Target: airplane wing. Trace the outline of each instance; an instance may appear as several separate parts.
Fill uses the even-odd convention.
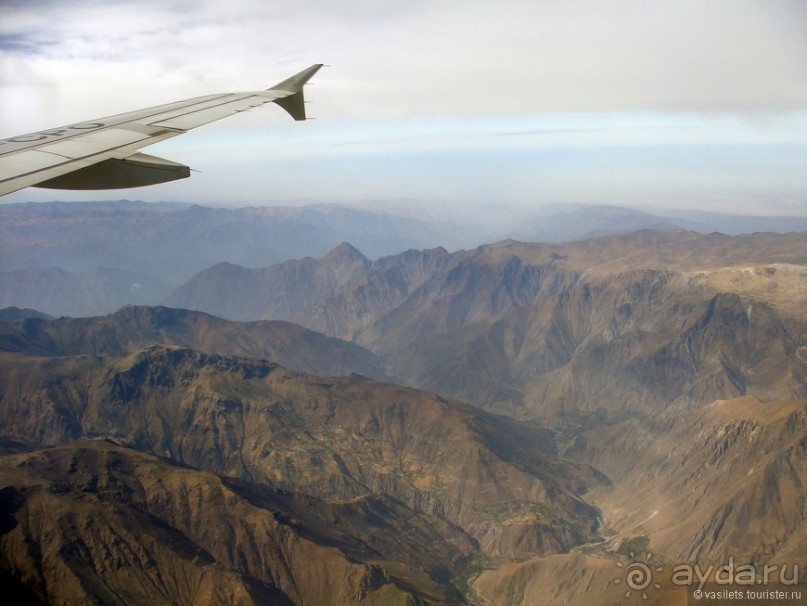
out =
[[[0,196],[30,186],[59,189],[114,189],[156,184],[188,177],[191,170],[185,165],[137,152],[140,148],[178,135],[198,126],[271,102],[280,106],[296,120],[306,120],[302,87],[323,65],[316,64],[266,90],[204,96],[100,119],[0,140]]]

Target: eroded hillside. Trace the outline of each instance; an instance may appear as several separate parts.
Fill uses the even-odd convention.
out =
[[[805,529],[804,418],[807,385],[807,238],[802,234],[733,236],[651,231],[565,244],[533,244],[508,241],[465,252],[412,251],[367,265],[366,273],[298,311],[295,319],[321,331],[350,339],[387,356],[396,374],[412,385],[557,431],[563,458],[590,464],[610,480],[585,496],[601,509],[608,539],[593,551],[602,558],[632,541],[670,561],[725,563],[727,558],[758,563],[802,558],[807,551]],[[525,589],[523,574],[501,576],[528,604],[536,588]],[[260,309],[263,318],[276,313],[271,305]]]
[[[611,604],[625,595],[616,582],[632,554],[652,558],[668,571],[657,579],[668,586],[673,564],[803,564],[807,546],[807,452],[807,239],[803,234],[738,236],[651,231],[565,244],[531,244],[507,241],[468,251],[415,250],[373,261],[345,243],[324,256],[255,269],[222,264],[201,273],[172,295],[172,304],[219,313],[232,319],[164,308],[129,307],[103,319],[16,319],[0,329],[0,426],[7,450],[40,452],[10,455],[0,461],[6,481],[4,553],[22,553],[17,538],[36,526],[28,510],[47,494],[54,511],[70,512],[92,494],[92,480],[52,488],[69,465],[54,462],[78,449],[101,479],[110,453],[136,461],[115,483],[151,464],[201,475],[273,514],[279,534],[304,538],[312,559],[357,567],[339,580],[309,569],[314,595],[330,584],[341,595],[383,600],[514,605],[538,603]],[[223,576],[214,583],[246,597],[262,590],[292,603],[315,603],[278,577],[266,580],[247,559],[218,555],[180,519],[145,508],[146,495],[133,501],[105,488],[103,502],[150,512],[193,548],[211,554]],[[36,550],[25,560],[4,560],[7,578],[42,593],[47,575],[36,571]],[[203,587],[197,563],[173,563],[177,550],[170,541],[157,566],[189,587]],[[84,556],[57,566],[84,580],[112,574],[84,564],[102,560]],[[373,382],[350,371],[383,379],[393,376],[413,387]],[[50,527],[32,545],[60,535]],[[191,594],[165,587],[175,602]],[[67,533],[73,543],[90,541],[89,535]],[[168,536],[144,525],[143,536]],[[329,378],[287,370],[276,364],[325,375]],[[102,542],[88,552],[116,550]]]
[[[474,552],[468,536],[437,519],[419,514],[382,495],[333,504],[198,470],[106,441],[79,441],[52,449],[0,457],[3,532],[0,541],[3,583],[21,593],[26,586],[31,599],[41,603],[176,604],[411,604],[413,600],[455,602],[462,598],[447,585],[431,579],[450,577]]]

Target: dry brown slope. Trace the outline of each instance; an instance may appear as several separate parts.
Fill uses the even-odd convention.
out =
[[[3,479],[0,566],[6,579],[29,588],[42,603],[173,604],[211,605],[236,604],[318,605],[323,604],[409,604],[418,599],[428,602],[455,603],[462,599],[450,587],[431,580],[428,567],[451,569],[452,561],[471,551],[470,542],[455,531],[455,545],[440,542],[429,524],[410,512],[411,521],[435,548],[434,558],[400,563],[390,571],[384,568],[383,553],[371,553],[361,561],[361,541],[340,536],[340,531],[362,522],[365,534],[378,535],[378,545],[389,544],[397,528],[377,525],[365,511],[381,505],[361,501],[340,507],[340,518],[328,526],[307,524],[328,510],[312,498],[297,504],[294,496],[222,478],[103,441],[84,441],[53,449],[0,457],[0,475]],[[406,553],[411,545],[399,540],[397,550]],[[309,520],[295,520],[295,509]],[[442,539],[452,531],[441,527]],[[388,508],[400,507],[390,501]]]
[[[708,570],[731,564],[736,568],[751,564],[761,579],[766,566],[773,567],[773,580],[779,579],[784,564],[787,582],[799,579],[804,594],[807,546],[807,400],[766,404],[750,397],[714,402],[687,415],[652,421],[633,420],[581,434],[566,455],[593,461],[614,480],[613,485],[593,490],[587,496],[601,508],[608,540],[580,551],[506,563],[483,572],[472,583],[477,594],[492,606],[525,606],[533,604],[603,605],[636,603],[683,606],[688,602],[679,582],[670,577],[677,566],[698,564],[700,573],[713,582],[716,577]],[[625,597],[626,560],[619,569],[615,550],[629,544],[643,546],[634,561],[653,562],[653,579],[662,587],[647,586],[647,601],[634,591],[630,598]],[[738,585],[723,585],[716,588],[743,589]],[[648,561],[644,550],[653,555]]]
[[[100,357],[42,358],[2,355],[0,407],[3,437],[52,446],[82,437],[105,437],[202,469],[328,498],[348,498],[386,493],[413,509],[455,522],[478,541],[482,551],[492,556],[558,552],[588,539],[596,529],[596,512],[579,497],[580,492],[600,481],[588,467],[558,462],[551,433],[521,425],[415,390],[375,382],[356,376],[326,379],[291,372],[266,362],[208,355],[188,350],[154,346],[117,360]]]
[[[623,537],[648,536],[651,550],[676,561],[727,562],[730,556],[739,562],[765,563],[803,557],[807,550],[807,400],[767,403],[749,396],[714,402],[688,414],[649,421],[634,420],[580,435],[566,455],[593,462],[615,482],[608,490],[595,490],[590,496],[601,508],[606,523]]]
[[[803,308],[805,297],[802,270],[785,271],[764,266],[742,281],[743,292],[727,292],[719,290],[730,271],[687,273],[639,270],[584,280],[566,292],[542,298],[508,313],[415,343],[391,358],[399,373],[419,387],[557,427],[619,420],[621,415],[654,415],[671,405],[700,406],[716,399],[751,394],[766,400],[807,396],[807,346]]]
[[[187,347],[208,353],[265,359],[295,370],[326,376],[337,376],[357,373],[379,380],[389,380],[387,367],[378,356],[360,346],[314,332],[292,323],[281,321],[232,322],[200,312],[162,307],[126,306],[107,316],[87,318],[61,318],[54,320],[30,318],[0,324],[0,350],[46,356],[100,355],[121,356],[153,344]]]
[[[254,270],[223,264],[200,273],[168,299],[169,304],[238,319],[288,319],[328,335],[354,340],[376,351],[395,352],[428,335],[439,335],[514,310],[538,297],[552,296],[574,287],[582,277],[601,277],[624,271],[645,270],[674,271],[717,268],[740,264],[804,264],[807,257],[807,238],[802,234],[757,234],[733,237],[673,230],[669,231],[648,231],[563,244],[522,243],[510,240],[449,254],[445,250],[409,251],[370,263],[351,248],[343,246],[321,259],[305,259]]]

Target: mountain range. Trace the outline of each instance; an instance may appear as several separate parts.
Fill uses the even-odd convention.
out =
[[[441,249],[405,253],[371,262],[344,244],[300,275],[291,261],[259,271],[218,266],[201,274],[176,293],[173,304],[241,317],[285,317],[325,333],[354,341],[385,356],[397,376],[406,383],[557,430],[565,456],[591,464],[620,486],[633,486],[659,465],[667,468],[682,452],[671,445],[643,468],[624,456],[643,445],[654,452],[674,434],[678,440],[706,422],[699,411],[720,401],[743,402],[734,418],[731,405],[724,407],[725,423],[759,435],[776,434],[759,458],[772,457],[787,469],[791,450],[804,436],[803,427],[795,432],[795,444],[778,433],[799,423],[807,396],[807,318],[804,313],[807,290],[807,239],[802,234],[734,236],[676,231],[650,231],[557,245],[505,242],[451,254]],[[750,541],[742,550],[754,557],[780,549],[802,550],[804,512],[796,503],[804,480],[803,467],[792,481],[786,473],[770,473],[768,487],[787,496],[765,496],[756,506],[780,526],[776,539]],[[701,525],[672,551],[676,557],[721,558],[726,546],[703,534],[741,496],[709,486],[698,508],[676,510],[680,525]],[[647,535],[659,542],[671,530],[665,525],[656,537],[643,521],[657,514],[656,498],[638,502],[627,494],[634,511],[613,527]],[[261,284],[293,296],[287,282],[313,296],[276,304],[273,297],[260,297]],[[303,287],[305,276],[342,275],[347,280],[322,292]],[[217,292],[251,292],[248,308],[233,309]],[[767,408],[779,411],[781,424],[761,424]],[[720,452],[727,459],[734,456],[734,440]],[[688,453],[685,460],[703,460],[707,452]],[[794,507],[786,514],[781,498]],[[714,431],[736,431],[715,426]]]
[[[385,356],[397,374],[410,384],[486,406],[503,405],[508,413],[555,425],[559,404],[570,414],[580,413],[597,400],[584,390],[587,382],[599,387],[610,378],[621,383],[620,410],[649,412],[680,396],[702,405],[720,396],[738,396],[755,389],[760,397],[802,396],[805,373],[798,345],[804,337],[803,302],[807,240],[802,234],[735,236],[677,231],[649,231],[557,245],[502,242],[452,254],[443,249],[407,252],[371,261],[345,242],[320,260],[289,261],[259,270],[220,264],[198,274],[167,299],[170,306],[203,311],[236,320],[285,319],[334,337],[350,340]],[[717,346],[726,352],[717,361],[709,356]],[[578,373],[598,376],[581,384]]]
[[[0,354],[0,416],[7,455],[0,458],[4,490],[0,559],[5,577],[32,591],[40,602],[105,595],[113,602],[145,603],[151,594],[169,594],[172,602],[212,591],[199,575],[215,564],[239,593],[275,595],[290,603],[317,604],[331,591],[339,603],[357,603],[378,589],[378,604],[400,594],[441,602],[462,602],[463,577],[470,566],[504,557],[562,552],[597,535],[598,513],[579,494],[606,481],[588,465],[559,460],[551,431],[527,426],[419,391],[359,377],[323,378],[292,372],[267,361],[214,355],[175,346],[152,345],[125,355],[31,355],[7,352]],[[130,583],[148,576],[135,590]]]
[[[547,205],[533,209],[500,205],[444,204],[425,207],[414,203],[387,204],[382,212],[370,205],[349,207],[323,204],[300,207],[215,208],[175,203],[149,204],[126,200],[116,202],[72,203],[28,203],[0,205],[0,307],[32,308],[56,316],[89,316],[110,313],[126,304],[161,304],[179,287],[198,273],[221,262],[252,268],[308,257],[319,258],[342,242],[349,242],[370,259],[397,254],[402,250],[444,248],[453,252],[507,239],[548,242],[572,241],[650,229],[683,229],[703,233],[800,232],[807,230],[807,219],[800,217],[757,217],[681,211],[657,213],[615,206]]]
[[[90,318],[43,318],[38,315],[27,315],[20,309],[11,320],[21,320],[0,325],[0,351],[16,352],[34,356],[66,356],[89,355],[124,356],[154,344],[184,347],[215,354],[255,358],[269,361],[304,372],[328,376],[340,376],[356,373],[379,380],[391,380],[386,365],[376,354],[358,345],[308,330],[298,325],[283,321],[231,322],[207,314],[162,307],[126,306],[109,316]]]
[[[729,235],[675,229],[652,229],[566,242],[531,243],[509,240],[458,250],[430,246],[375,258],[345,241],[322,254],[261,266],[220,262],[194,275],[157,306],[129,305],[103,316],[57,319],[32,310],[6,309],[0,317],[0,580],[28,603],[99,600],[104,603],[433,604],[484,605],[662,603],[676,592],[671,574],[675,565],[803,566],[807,545],[807,238],[804,233]],[[659,591],[625,598],[626,568],[637,561],[653,562]]]
[[[458,595],[430,577],[448,577],[474,552],[469,538],[437,518],[415,513],[390,497],[376,496],[334,503],[183,466],[153,455],[104,440],[79,441],[41,451],[0,457],[0,473],[4,477],[2,527],[3,569],[0,575],[8,598],[19,598],[13,603],[199,604],[400,604],[457,601]]]

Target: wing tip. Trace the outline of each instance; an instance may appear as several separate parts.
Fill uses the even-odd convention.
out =
[[[290,114],[294,120],[299,121],[306,120],[306,115],[304,102],[303,87],[323,66],[323,64],[315,64],[266,90],[268,91],[285,92],[290,94],[274,99],[274,102]]]

